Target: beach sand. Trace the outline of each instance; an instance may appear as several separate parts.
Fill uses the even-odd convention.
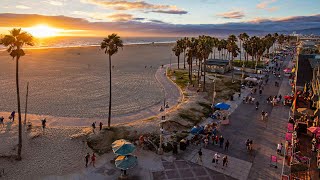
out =
[[[29,96],[28,113],[32,114],[53,116],[60,117],[93,118],[106,118],[108,114],[108,99],[109,94],[108,79],[108,56],[103,53],[98,47],[78,47],[74,48],[38,49],[30,49],[26,50],[26,56],[22,57],[20,61],[20,84],[22,108],[22,113],[24,110],[26,87],[27,82],[29,82]],[[171,44],[156,44],[152,45],[130,45],[126,46],[115,55],[112,58],[113,69],[112,86],[113,99],[112,104],[112,117],[123,116],[149,107],[159,103],[163,98],[163,90],[154,75],[159,66],[170,63],[171,49]],[[0,54],[0,112],[10,112],[16,109],[15,72],[15,62],[4,50]],[[172,56],[172,62],[176,62],[176,58]]]

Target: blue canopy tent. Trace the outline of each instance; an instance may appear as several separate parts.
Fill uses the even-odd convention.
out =
[[[200,134],[204,132],[204,127],[200,126],[198,127],[193,127],[190,132],[190,133],[194,135],[195,134]]]
[[[215,108],[217,108],[221,110],[228,110],[230,107],[230,105],[225,103],[217,103],[215,106]]]

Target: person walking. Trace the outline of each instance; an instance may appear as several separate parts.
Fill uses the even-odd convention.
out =
[[[99,124],[100,130],[101,132],[103,125],[103,123],[101,122]]]
[[[9,117],[10,121],[11,119],[13,123],[14,122],[15,116],[15,111],[13,111]]]
[[[0,126],[1,124],[4,128],[4,117],[2,115],[0,118]]]
[[[95,163],[96,159],[95,153],[93,153],[91,157],[91,163],[89,163],[93,165],[93,167],[95,167]]]
[[[214,155],[214,163],[217,165],[219,161],[220,155],[216,152]]]
[[[261,120],[263,121],[265,118],[265,114],[264,110],[262,110],[261,115]]]
[[[203,156],[201,149],[201,147],[198,152],[198,154],[197,163],[202,164],[203,160],[202,162],[202,154]]]
[[[250,140],[248,138],[245,143],[247,150],[249,150],[249,146]]]
[[[207,147],[209,142],[208,138],[207,136],[204,140],[204,147]]]
[[[42,125],[43,131],[45,130],[46,126],[46,118],[42,119],[44,120],[40,120],[42,121]]]
[[[93,134],[94,132],[95,134],[96,123],[95,121],[94,123],[92,123]]]
[[[223,166],[226,166],[227,168],[228,162],[228,158],[229,157],[225,156],[223,158]]]
[[[88,163],[90,158],[90,154],[88,152],[87,155],[85,157],[85,163],[86,161],[85,167],[88,167]]]
[[[259,106],[259,102],[258,101],[254,104],[256,104],[256,110],[258,110]]]
[[[259,94],[261,97],[262,93],[262,89],[259,90]]]
[[[219,139],[218,135],[216,135],[215,140],[215,144],[217,145],[219,141]]]
[[[268,120],[268,114],[269,113],[265,112],[264,119],[267,120]]]
[[[224,139],[222,135],[221,135],[219,139],[220,147],[221,148],[223,148]]]
[[[227,151],[228,151],[228,149],[230,144],[228,139],[225,144],[225,149],[223,150]]]

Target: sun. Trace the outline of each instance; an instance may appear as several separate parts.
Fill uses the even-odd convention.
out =
[[[25,30],[35,37],[42,38],[47,37],[51,37],[58,36],[61,31],[62,33],[63,29],[54,28],[46,25],[37,25],[32,27],[26,28],[25,29]]]

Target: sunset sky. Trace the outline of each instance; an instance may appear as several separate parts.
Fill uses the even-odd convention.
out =
[[[112,31],[118,31],[126,35],[139,35],[143,34],[154,35],[160,34],[164,35],[178,33],[187,34],[196,31],[208,32],[214,29],[215,31],[223,29],[233,30],[238,28],[242,29],[246,28],[250,30],[259,31],[266,30],[264,23],[278,23],[276,28],[270,26],[270,31],[282,31],[286,25],[281,29],[278,25],[284,24],[297,19],[301,22],[310,24],[303,24],[303,27],[309,28],[319,28],[320,8],[320,0],[160,0],[146,0],[142,1],[130,0],[23,0],[0,0],[0,33],[4,33],[11,27],[31,27],[39,25],[57,28],[49,33],[64,35],[98,35],[101,33]],[[297,24],[297,26],[287,30],[300,30],[302,26]],[[297,23],[291,23],[289,27]],[[40,32],[39,28],[34,32]]]

